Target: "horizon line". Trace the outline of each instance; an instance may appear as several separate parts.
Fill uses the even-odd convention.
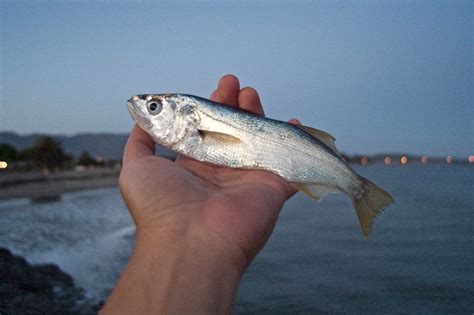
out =
[[[354,157],[355,156],[383,156],[383,155],[392,157],[393,156],[397,156],[401,157],[405,155],[413,157],[421,157],[426,156],[432,158],[446,158],[447,156],[451,156],[456,159],[463,158],[467,156],[467,158],[473,154],[470,153],[459,155],[451,153],[439,154],[432,155],[410,151],[379,151],[375,153],[361,153],[357,152],[353,153],[349,153],[341,149],[341,154]],[[131,132],[113,132],[109,131],[93,132],[79,132],[72,134],[67,134],[40,132],[24,133],[24,134],[11,130],[0,130],[0,134],[7,133],[14,134],[18,136],[43,136],[62,137],[71,138],[76,136],[89,135],[101,135],[124,136],[128,136]]]

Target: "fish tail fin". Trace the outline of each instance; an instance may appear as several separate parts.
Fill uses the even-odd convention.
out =
[[[376,185],[365,178],[361,177],[362,183],[362,192],[359,196],[353,195],[352,198],[353,202],[360,224],[364,237],[367,238],[370,233],[372,224],[377,216],[389,205],[394,202],[393,197],[388,193]]]

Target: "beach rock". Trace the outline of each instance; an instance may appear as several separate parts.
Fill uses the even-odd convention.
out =
[[[72,278],[58,267],[52,264],[38,265],[31,265],[24,258],[14,255],[6,248],[0,248],[0,314],[96,314],[100,306],[92,303],[86,298],[84,290],[76,287]]]

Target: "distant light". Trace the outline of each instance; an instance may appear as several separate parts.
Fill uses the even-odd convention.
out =
[[[97,163],[102,163],[103,159],[102,156],[97,156],[96,155],[95,160]]]
[[[391,163],[391,158],[388,156],[387,155],[384,159],[384,164],[386,165],[390,165]]]
[[[426,164],[428,161],[428,157],[426,156],[422,156],[421,161],[422,164]]]
[[[369,161],[368,157],[362,157],[361,160],[361,164],[363,165],[367,165]]]
[[[468,162],[470,163],[474,163],[474,155],[470,155],[468,158]]]
[[[450,164],[453,162],[453,157],[450,155],[448,155],[446,159],[446,161],[449,165]]]
[[[9,164],[5,161],[0,161],[0,169],[6,169],[8,165]]]
[[[403,155],[400,159],[400,163],[403,165],[406,165],[408,162],[408,157],[404,155],[404,157]]]

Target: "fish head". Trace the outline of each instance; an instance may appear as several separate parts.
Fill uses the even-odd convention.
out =
[[[178,142],[182,138],[189,126],[189,121],[183,121],[183,108],[186,104],[185,100],[177,94],[145,94],[143,95],[137,95],[133,96],[128,100],[127,105],[130,113],[135,122],[147,133],[152,137],[155,142],[167,147],[169,147]]]

